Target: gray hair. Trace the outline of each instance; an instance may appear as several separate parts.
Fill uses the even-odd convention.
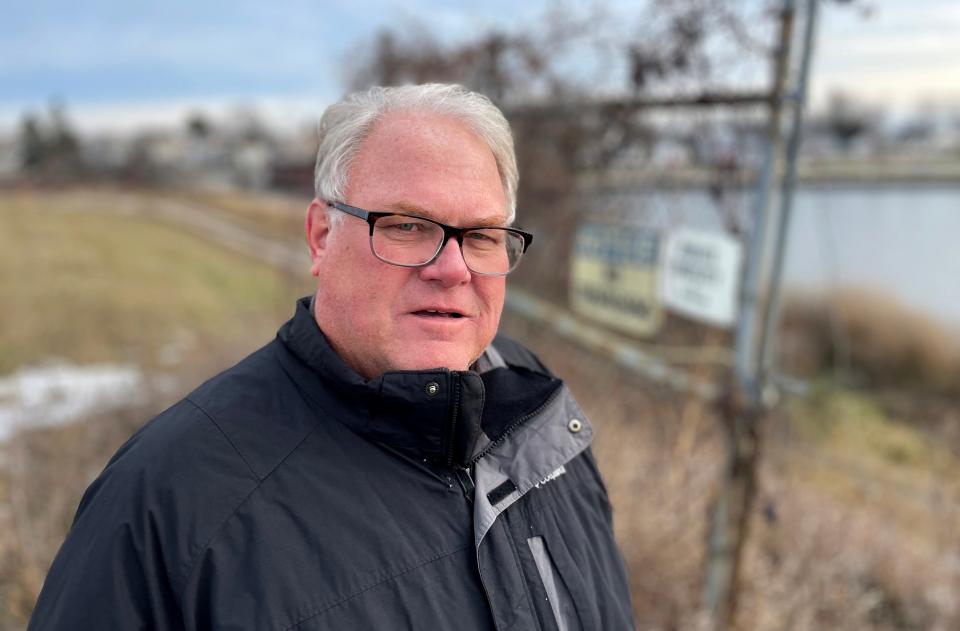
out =
[[[508,223],[512,223],[515,217],[516,193],[519,178],[512,136],[509,125],[502,112],[485,96],[468,90],[462,86],[435,83],[394,87],[374,87],[367,90],[349,94],[326,109],[319,123],[319,147],[314,175],[315,194],[318,199],[342,202],[349,169],[361,145],[375,124],[387,113],[404,110],[425,111],[448,115],[464,122],[483,140],[493,153],[507,201]]]

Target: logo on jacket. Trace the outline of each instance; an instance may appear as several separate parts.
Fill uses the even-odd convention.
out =
[[[534,485],[534,487],[539,489],[541,486],[553,480],[566,473],[565,466],[561,465],[560,467],[548,475],[542,480]]]

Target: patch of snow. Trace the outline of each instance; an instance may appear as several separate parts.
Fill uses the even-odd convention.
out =
[[[40,367],[24,367],[0,380],[0,440],[5,440],[21,428],[64,424],[96,410],[127,405],[139,401],[144,390],[144,377],[140,369],[132,365],[98,364],[79,366],[66,363],[58,363]]]

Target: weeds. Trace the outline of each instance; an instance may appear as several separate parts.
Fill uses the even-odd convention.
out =
[[[930,317],[905,306],[887,295],[869,291],[848,288],[821,295],[795,294],[788,299],[785,306],[782,348],[783,361],[788,371],[810,377],[832,373],[853,382],[877,388],[903,388],[954,395],[958,393],[956,385],[960,380],[960,342],[957,335]]]

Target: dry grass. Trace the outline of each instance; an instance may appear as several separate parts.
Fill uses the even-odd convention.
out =
[[[118,411],[96,419],[63,427],[21,432],[3,446],[3,465],[0,469],[0,529],[4,533],[0,538],[0,628],[5,631],[24,628],[42,584],[44,576],[69,527],[83,491],[99,472],[110,456],[137,427],[158,410],[148,407]]]
[[[171,198],[191,204],[197,204],[231,221],[254,230],[259,234],[282,240],[287,240],[293,237],[301,244],[305,244],[304,229],[304,219],[306,210],[311,200],[305,196],[300,196],[273,194],[249,194],[243,191],[190,191],[179,190],[168,193]]]
[[[0,374],[51,356],[81,362],[129,360],[142,365],[162,364],[165,351],[174,342],[198,352],[212,352],[235,339],[267,340],[274,334],[276,323],[292,310],[292,298],[301,290],[279,271],[149,220],[149,205],[142,209],[110,207],[111,196],[24,193],[6,194],[0,201],[0,295],[4,295],[4,307],[0,312]]]
[[[960,379],[960,338],[943,325],[927,315],[900,303],[888,295],[854,288],[848,288],[825,294],[794,294],[786,301],[782,347],[787,369],[810,377],[831,370],[876,387],[908,387],[956,393],[956,384]]]
[[[764,505],[754,518],[754,537],[749,548],[748,583],[745,587],[744,629],[954,629],[960,622],[960,605],[954,596],[960,586],[960,552],[954,534],[960,530],[960,462],[947,446],[920,429],[891,416],[869,396],[845,389],[825,386],[807,400],[796,401],[777,419],[763,472]]]

